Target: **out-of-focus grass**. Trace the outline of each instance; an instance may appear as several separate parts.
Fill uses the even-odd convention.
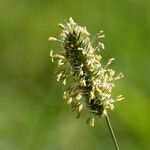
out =
[[[62,100],[62,87],[55,81],[54,66],[50,63],[49,52],[50,48],[61,50],[59,46],[47,41],[48,36],[56,36],[60,33],[57,24],[72,16],[79,24],[87,26],[90,33],[94,34],[100,30],[104,30],[106,37],[105,42],[106,50],[102,52],[104,60],[113,57],[117,58],[113,66],[116,70],[124,72],[125,76],[124,80],[117,84],[114,94],[122,93],[127,98],[122,102],[116,104],[116,108],[110,115],[111,120],[120,146],[122,150],[132,149],[133,150],[149,150],[149,141],[150,137],[149,132],[150,124],[149,113],[150,115],[149,107],[150,67],[149,59],[150,53],[149,49],[150,45],[150,16],[149,1],[131,0],[116,0],[112,1],[96,0],[91,1],[81,0],[60,0],[56,1],[52,0],[48,1],[35,0],[31,1],[27,0],[1,0],[0,3],[0,149],[5,150],[73,150],[86,150],[113,149],[113,144],[106,126],[104,120],[99,119],[96,123],[95,128],[88,127],[85,123],[86,113],[82,116],[80,120],[75,120],[75,114],[71,113],[69,109]]]

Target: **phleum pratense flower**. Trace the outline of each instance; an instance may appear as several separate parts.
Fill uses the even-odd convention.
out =
[[[58,41],[62,44],[63,50],[57,53],[50,51],[50,54],[52,61],[57,63],[56,74],[57,72],[57,81],[59,81],[67,87],[64,93],[63,98],[65,99],[67,104],[71,105],[72,109],[77,112],[77,118],[79,118],[83,109],[88,107],[90,112],[87,121],[87,123],[94,127],[94,120],[96,116],[103,117],[107,115],[107,110],[114,110],[114,102],[124,99],[122,95],[118,95],[116,98],[112,98],[111,94],[114,86],[114,81],[122,78],[124,74],[120,73],[115,76],[115,71],[108,66],[115,60],[112,57],[104,67],[101,62],[102,58],[101,54],[96,54],[96,52],[101,50],[105,48],[104,44],[102,42],[102,38],[104,38],[103,31],[100,31],[91,42],[90,35],[85,27],[82,27],[76,24],[71,17],[65,25],[61,24],[58,25],[62,31],[61,36],[60,34],[61,40],[53,37],[49,37],[49,41]],[[97,40],[98,38],[99,42],[95,48],[92,45],[93,41]]]

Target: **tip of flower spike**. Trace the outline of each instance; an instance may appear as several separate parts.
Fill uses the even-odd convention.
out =
[[[69,19],[69,21],[71,25],[75,25],[76,24],[71,16]]]

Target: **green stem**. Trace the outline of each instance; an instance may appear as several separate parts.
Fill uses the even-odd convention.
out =
[[[105,120],[106,118],[106,122],[107,124],[112,137],[116,150],[119,150],[119,147],[115,136],[110,122],[108,115],[106,115]]]

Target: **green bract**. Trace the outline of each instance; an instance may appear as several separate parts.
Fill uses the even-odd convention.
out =
[[[107,66],[102,66],[101,62],[102,56],[95,53],[105,48],[101,40],[104,36],[102,31],[99,32],[95,38],[98,38],[100,41],[96,47],[96,48],[92,47],[92,43],[90,39],[90,35],[87,30],[86,27],[82,27],[77,25],[71,17],[68,22],[64,25],[59,23],[59,27],[63,30],[60,36],[62,38],[59,40],[53,37],[49,37],[49,41],[60,41],[64,50],[60,52],[56,53],[50,52],[50,55],[52,59],[52,62],[57,62],[57,70],[56,68],[57,76],[57,81],[61,82],[68,87],[64,93],[64,98],[68,104],[70,104],[73,110],[77,111],[77,118],[79,118],[81,113],[82,109],[88,107],[90,111],[90,114],[86,122],[93,126],[94,126],[94,117],[97,116],[101,117],[107,115],[107,109],[113,110],[115,102],[124,99],[122,95],[117,96],[115,100],[111,96],[112,89],[114,85],[113,81],[123,78],[123,74],[121,73],[115,76],[115,71],[109,68],[109,66],[115,58],[111,58],[106,65]],[[71,82],[67,82],[67,81],[71,79]]]

